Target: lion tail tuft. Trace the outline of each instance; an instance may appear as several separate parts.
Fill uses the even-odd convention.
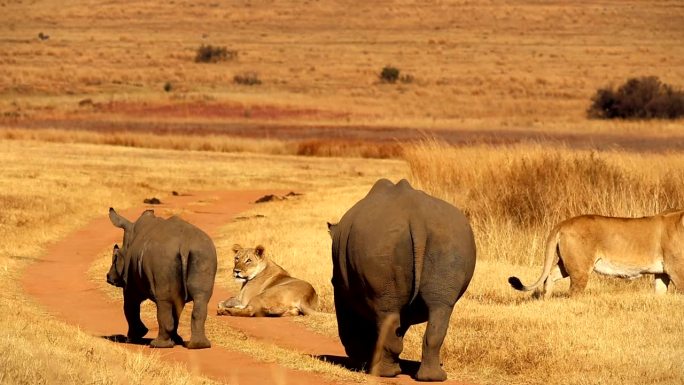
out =
[[[524,286],[519,278],[514,276],[512,276],[508,278],[508,280],[509,284],[515,289],[520,291],[524,289]]]

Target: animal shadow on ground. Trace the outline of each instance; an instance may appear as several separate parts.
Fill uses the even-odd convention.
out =
[[[121,334],[115,334],[113,335],[106,335],[100,337],[106,340],[117,343],[137,345],[149,345],[153,338],[143,338],[133,341],[128,341],[126,336]]]
[[[325,362],[344,367],[345,369],[353,371],[364,371],[365,368],[355,363],[345,356],[329,355],[310,355],[311,357],[319,360]],[[408,375],[413,378],[419,370],[420,362],[410,360],[400,359],[399,365],[400,363],[401,374]]]

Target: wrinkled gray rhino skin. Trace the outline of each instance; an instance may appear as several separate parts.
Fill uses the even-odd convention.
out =
[[[193,301],[191,324],[191,338],[186,347],[192,349],[207,348],[211,345],[205,334],[205,323],[207,315],[207,304],[212,294],[217,266],[217,259],[215,247],[212,241],[203,231],[175,216],[167,219],[156,217],[152,210],[147,210],[133,223],[119,215],[111,207],[108,215],[115,226],[124,229],[122,248],[114,247],[112,265],[107,276],[107,282],[115,286],[123,288],[125,316],[129,326],[127,336],[130,341],[140,340],[148,331],[140,317],[140,305],[144,300],[149,299],[156,303],[159,328],[158,336],[151,342],[151,346],[157,348],[167,348],[183,342],[177,332],[180,315],[186,303]]]
[[[381,179],[375,183],[369,193],[346,213],[337,225],[329,225],[332,242],[334,300],[340,338],[349,357],[358,364],[365,365],[373,375],[392,377],[401,372],[398,359],[403,347],[403,336],[411,325],[428,321],[423,341],[422,360],[415,379],[425,381],[444,381],[447,375],[440,366],[440,350],[447,331],[453,306],[466,290],[474,271],[476,255],[474,237],[467,219],[456,207],[413,188],[405,179],[395,185],[387,179]]]

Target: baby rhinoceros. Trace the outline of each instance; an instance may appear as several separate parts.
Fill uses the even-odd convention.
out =
[[[129,341],[140,340],[148,331],[140,317],[140,305],[144,300],[149,299],[156,303],[159,328],[158,336],[149,344],[155,348],[167,348],[184,342],[177,332],[180,316],[185,304],[193,300],[191,331],[191,338],[186,347],[192,349],[209,348],[211,345],[205,334],[205,323],[207,315],[207,304],[212,294],[217,266],[217,259],[215,247],[208,235],[198,228],[176,216],[166,219],[155,217],[153,210],[146,210],[134,223],[116,213],[114,209],[110,208],[109,217],[114,226],[124,229],[122,248],[114,247],[112,263],[107,279],[108,284],[123,288],[124,302],[124,313],[129,327],[127,335]]]
[[[260,316],[268,316],[272,317],[306,315],[316,310],[318,299],[317,295],[312,285],[305,281],[290,276],[288,272],[267,257],[264,253],[264,247],[260,245],[255,248],[243,248],[237,244],[232,247],[235,254],[233,274],[234,278],[243,283],[239,295],[219,303],[217,313],[219,315],[243,316],[247,317]]]

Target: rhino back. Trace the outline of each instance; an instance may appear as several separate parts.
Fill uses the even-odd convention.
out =
[[[195,226],[176,217],[165,220],[161,219],[143,227],[145,231],[137,232],[131,243],[131,271],[138,280],[138,289],[147,290],[152,298],[170,298],[180,295],[187,297],[186,289],[187,281],[198,275],[202,281],[208,281],[207,286],[212,289],[217,265],[215,247],[211,240],[205,233]]]
[[[341,219],[333,239],[333,260],[334,264],[333,279],[341,289],[353,296],[363,295],[370,297],[390,291],[397,302],[409,302],[414,283],[414,242],[425,244],[424,271],[429,279],[440,279],[433,274],[440,275],[442,271],[461,270],[469,282],[474,267],[475,247],[473,234],[466,218],[457,208],[445,202],[414,189],[404,179],[395,185],[389,185],[381,180],[374,185],[369,194],[352,207]]]

